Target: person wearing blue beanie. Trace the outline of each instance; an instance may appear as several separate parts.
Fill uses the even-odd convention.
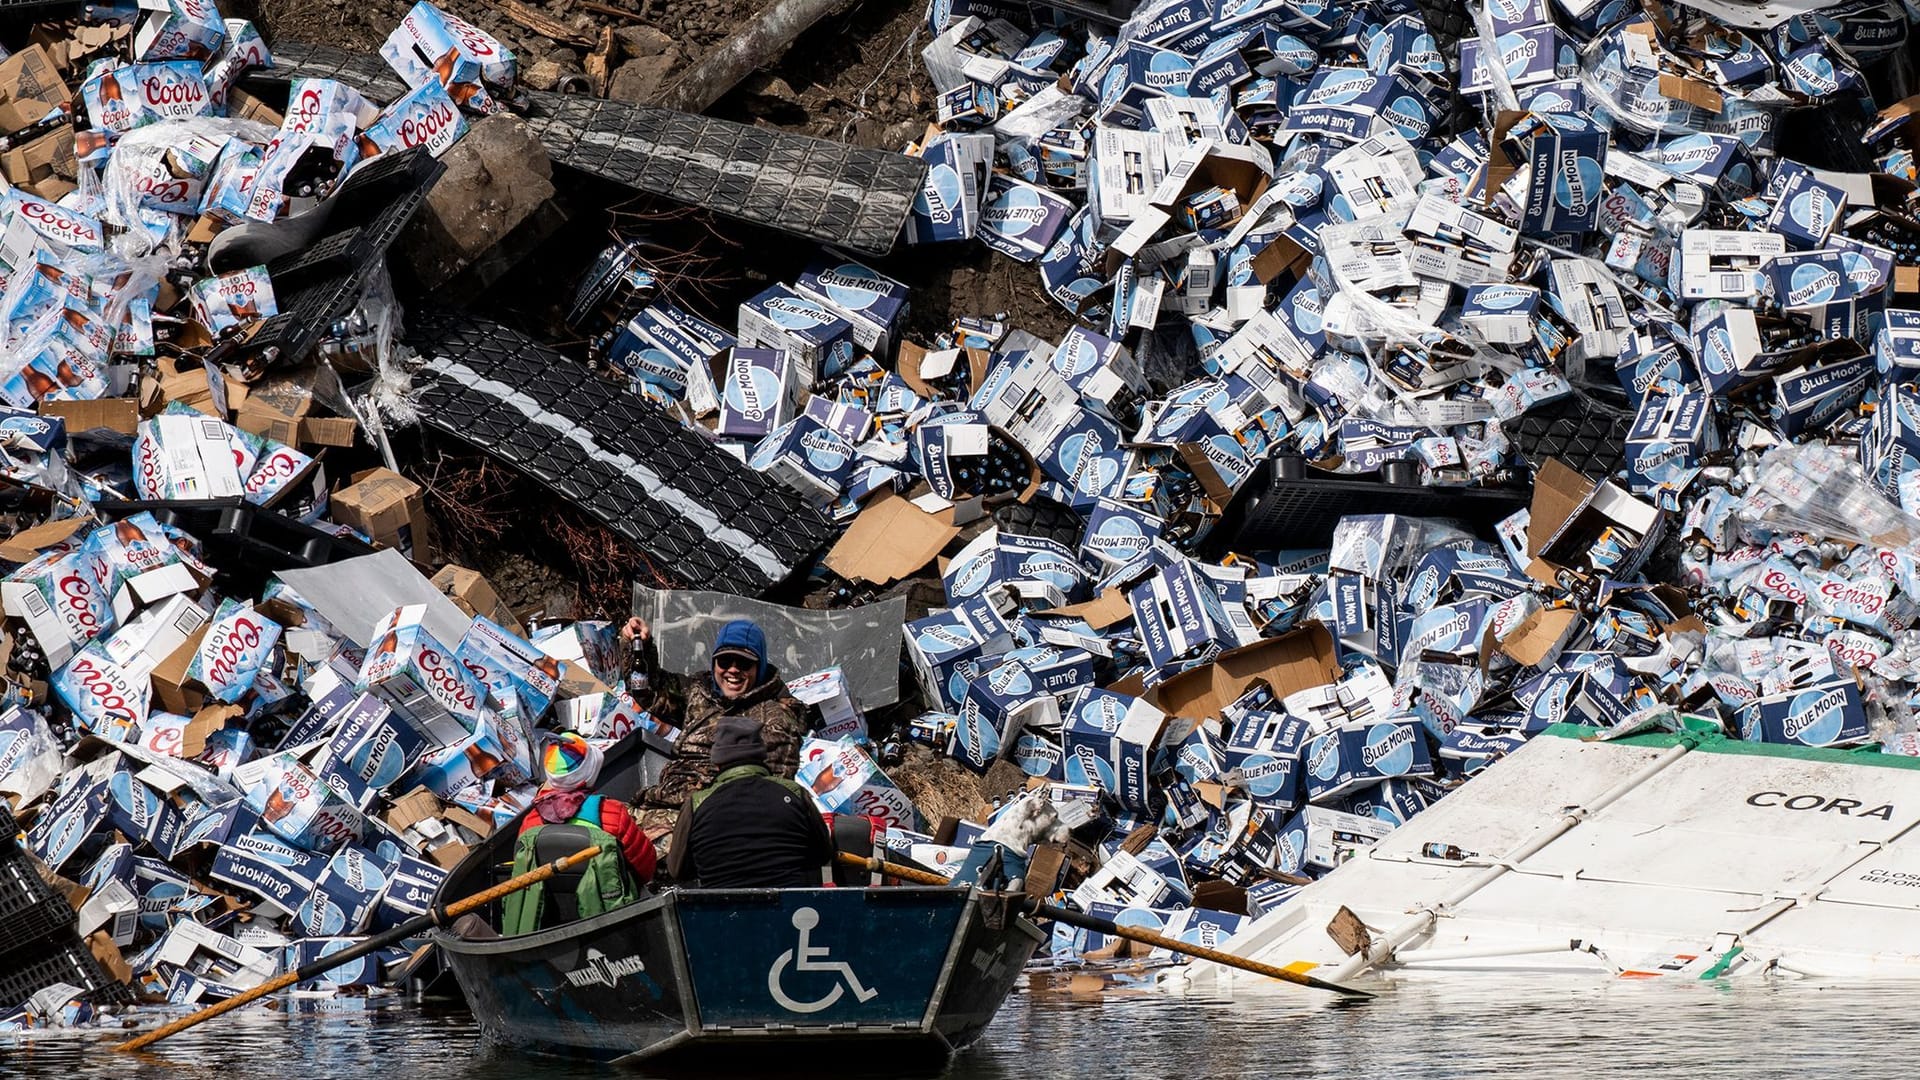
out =
[[[773,777],[793,778],[798,764],[799,745],[807,729],[806,707],[791,696],[770,657],[765,631],[750,619],[735,619],[722,626],[711,643],[709,670],[688,682],[681,734],[673,757],[663,769],[657,783],[642,791],[635,803],[643,808],[642,826],[656,844],[671,847],[670,833],[691,795],[711,785],[723,768],[713,760],[715,739],[723,721],[740,718],[758,723],[766,751],[766,766]],[[647,629],[643,623],[637,629],[642,637]]]

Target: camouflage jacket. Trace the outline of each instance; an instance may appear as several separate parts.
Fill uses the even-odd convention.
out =
[[[768,752],[768,767],[773,776],[791,778],[796,773],[800,741],[807,730],[806,707],[790,695],[777,670],[770,667],[766,678],[738,700],[724,700],[707,676],[695,678],[688,685],[681,735],[673,758],[664,769],[658,782],[640,793],[636,803],[643,807],[679,810],[689,796],[713,783],[721,771],[710,759],[716,730],[722,719],[734,715],[759,719]]]

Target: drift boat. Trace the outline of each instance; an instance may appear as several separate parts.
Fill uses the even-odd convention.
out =
[[[596,917],[516,937],[474,941],[441,931],[434,939],[489,1040],[528,1051],[667,1069],[770,1066],[792,1068],[796,1062],[845,1061],[844,1049],[891,1074],[935,1070],[983,1033],[1045,935],[1012,906],[1018,897],[967,889],[904,887],[736,890],[672,889]],[[435,902],[445,902],[479,891],[504,876],[517,826],[500,829],[455,869]],[[601,793],[625,798],[653,772],[644,748],[610,758]]]
[[[520,937],[478,942],[442,934],[438,941],[480,1025],[496,1042],[536,1052],[659,1066],[741,1067],[815,1060],[809,1052],[854,1050],[891,1072],[935,1070],[984,1031],[1044,935],[989,894],[946,888],[878,887],[769,890],[671,890],[596,918]]]

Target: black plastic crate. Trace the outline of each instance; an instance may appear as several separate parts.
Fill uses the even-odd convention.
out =
[[[357,301],[367,282],[445,168],[422,146],[381,156],[351,174],[329,200],[333,205],[322,231],[299,251],[271,260],[267,265],[280,313],[263,321],[237,348],[235,359],[250,371],[263,371],[300,360]]]
[[[1634,420],[1634,413],[1577,396],[1545,404],[1502,426],[1505,433],[1530,466],[1537,470],[1549,459],[1557,459],[1591,479],[1604,479],[1624,467],[1625,442]]]
[[[77,915],[64,897],[41,878],[30,862],[23,858],[12,858],[0,863],[0,967],[10,965],[14,956],[37,948],[72,943]]]
[[[1063,545],[1070,551],[1077,550],[1085,530],[1085,522],[1081,515],[1062,503],[1038,495],[1027,503],[1011,502],[993,510],[992,518],[996,527],[1007,534],[1044,538]]]
[[[207,560],[217,568],[238,574],[265,573],[319,566],[373,552],[373,546],[353,536],[336,535],[284,515],[260,509],[239,498],[199,500],[111,501],[97,503],[95,509],[113,521],[144,512],[152,512],[159,521],[188,531],[202,540]]]
[[[83,943],[74,942],[36,958],[10,958],[0,965],[0,1010],[10,1010],[23,1004],[39,991],[53,985],[64,983],[80,988],[82,997],[96,1004],[109,1005],[131,1004],[133,997],[131,989],[108,974]]]
[[[1349,515],[1394,514],[1453,522],[1484,538],[1493,539],[1497,522],[1526,507],[1531,499],[1531,488],[1426,487],[1416,483],[1395,483],[1382,479],[1326,473],[1310,467],[1298,456],[1285,456],[1264,461],[1233,498],[1219,524],[1210,532],[1206,547],[1213,555],[1223,551],[1257,552],[1295,548],[1323,548],[1329,545],[1339,520]]]
[[[460,440],[546,487],[634,545],[678,585],[758,597],[808,566],[838,533],[826,516],[790,489],[745,464],[634,394],[517,331],[477,316],[427,309],[408,312],[405,340],[424,362],[416,377],[422,426]]]

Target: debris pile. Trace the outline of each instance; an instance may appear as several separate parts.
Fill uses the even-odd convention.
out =
[[[673,731],[629,696],[611,626],[589,621],[525,628],[473,572],[441,564],[420,487],[403,474],[388,431],[413,419],[528,474],[642,549],[635,579],[788,599],[809,584],[834,607],[919,579],[944,606],[897,620],[915,701],[889,730],[897,651],[851,659],[856,626],[803,643],[828,655],[791,687],[819,716],[799,771],[823,811],[877,818],[894,856],[953,874],[1046,803],[1073,838],[1053,881],[1086,910],[1213,945],[1547,727],[1720,729],[1757,741],[1919,755],[1920,455],[1920,216],[1905,12],[1870,2],[1795,16],[1701,0],[1691,7],[1493,1],[1447,12],[1400,3],[1148,3],[1117,29],[984,1],[930,6],[925,62],[940,93],[938,122],[907,159],[846,148],[817,207],[742,184],[737,216],[808,237],[904,233],[914,260],[971,239],[1020,264],[1075,323],[1053,342],[997,317],[941,312],[941,333],[916,341],[897,265],[824,251],[716,309],[683,295],[642,237],[622,236],[587,270],[556,338],[586,339],[601,382],[533,339],[464,311],[399,316],[382,258],[469,123],[609,179],[666,158],[592,131],[555,141],[560,116],[615,117],[612,103],[522,91],[508,49],[424,1],[395,28],[371,74],[292,78],[284,111],[238,80],[270,57],[250,25],[180,0],[48,27],[0,68],[6,195],[0,427],[7,479],[0,783],[47,878],[1,860],[23,907],[64,919],[46,889],[70,887],[77,916],[0,955],[48,981],[0,988],[7,1026],[77,1022],[122,984],[183,1006],[220,999],[420,912],[451,865],[529,804],[543,730],[671,743]],[[889,775],[913,739],[981,778],[981,821],[930,819]],[[910,214],[845,182],[865,170],[925,176]],[[415,954],[403,949],[328,977],[330,987],[386,984]],[[728,174],[725,159],[633,183],[655,194]],[[620,130],[701,130],[717,122],[627,109]],[[1057,961],[1104,955],[1118,943],[1061,928]],[[386,468],[325,475],[364,438]]]
[[[891,370],[855,355],[766,376],[737,359],[724,369],[780,424],[748,458],[836,513],[904,516],[893,499],[858,510],[877,474],[926,484],[912,506],[958,527],[1010,496],[1074,510],[1080,533],[995,527],[957,541],[940,567],[948,607],[906,627],[907,647],[931,711],[910,730],[978,773],[1012,760],[1088,844],[1076,901],[1145,924],[1232,931],[1553,723],[1608,732],[1704,726],[1759,741],[1913,754],[1912,566],[1920,497],[1902,428],[1913,375],[1906,308],[1920,297],[1906,13],[1870,4],[1796,15],[1718,5],[1470,4],[1445,28],[1407,4],[1213,6],[1170,0],[1141,6],[1117,33],[988,4],[932,4],[925,61],[941,95],[939,123],[914,149],[930,166],[907,238],[920,246],[972,239],[1023,263],[1078,323],[1054,343],[991,320],[961,320],[929,350],[903,343]],[[1451,484],[1512,490],[1499,515],[1358,513],[1342,473],[1423,496]],[[1610,418],[1611,435],[1569,469],[1527,414]],[[782,293],[805,337],[788,354],[844,347],[851,313]],[[976,826],[941,836],[896,832],[898,852],[954,869]],[[1321,520],[1289,531],[1248,508],[1291,500]],[[1227,914],[1195,913],[1195,887],[1221,883]],[[1064,956],[1109,944],[1062,933]],[[828,410],[862,409],[844,430]],[[795,401],[809,373],[827,383]]]

